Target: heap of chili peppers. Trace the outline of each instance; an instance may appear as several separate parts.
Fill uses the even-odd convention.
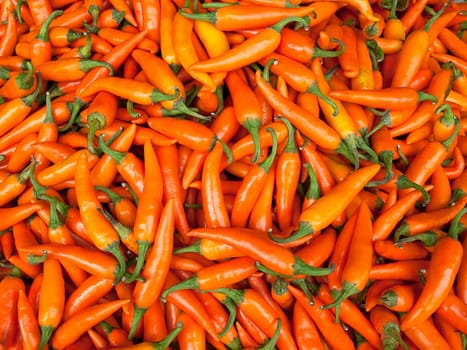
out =
[[[0,349],[58,349],[303,349],[410,349],[465,350],[467,346],[467,169],[467,4],[444,0],[244,0],[234,1],[160,0],[0,0]]]

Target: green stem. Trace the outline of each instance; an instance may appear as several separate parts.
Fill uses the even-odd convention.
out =
[[[240,4],[237,2],[225,2],[227,3],[219,2],[210,2],[208,3],[203,3],[201,6],[202,8],[207,9],[215,9],[232,6],[237,6]]]
[[[147,308],[143,308],[139,307],[136,305],[134,305],[134,313],[130,329],[128,335],[128,339],[131,340],[133,339],[140,323],[144,315],[147,310]]]
[[[277,144],[277,135],[274,129],[269,127],[265,129],[267,130],[266,131],[271,133],[272,142],[272,146],[271,151],[267,158],[258,164],[259,167],[262,168],[265,173],[268,173],[272,166],[276,157],[278,145]]]
[[[194,290],[199,290],[199,283],[196,274],[191,277],[181,281],[180,282],[173,285],[163,291],[160,296],[160,300],[165,303],[166,301],[167,295],[173,292],[183,290],[189,289]]]
[[[464,224],[459,222],[463,215],[467,213],[467,209],[465,206],[463,209],[459,211],[451,222],[448,232],[448,236],[453,238],[458,240],[458,236],[465,230]]]
[[[341,55],[345,52],[346,48],[346,47],[345,43],[340,40],[336,38],[331,38],[330,41],[333,42],[338,43],[339,47],[339,49],[335,51],[326,50],[322,49],[317,46],[316,45],[313,51],[312,59],[317,58],[326,58],[337,57]]]
[[[152,348],[155,350],[164,350],[168,348],[169,348],[169,346],[176,338],[181,331],[183,327],[183,322],[177,322],[174,329],[162,340],[160,341],[151,343]]]
[[[396,323],[392,322],[387,322],[383,327],[383,334],[387,337],[394,339],[398,345],[399,344],[404,350],[410,350],[410,349],[400,335],[400,331],[399,327]]]
[[[202,121],[210,121],[211,117],[210,116],[206,116],[199,113],[188,107],[184,102],[185,101],[180,100],[180,102],[176,102],[174,110],[175,110],[180,114],[186,114]]]
[[[115,150],[111,149],[104,141],[105,134],[101,134],[98,138],[98,142],[100,150],[101,150],[113,159],[114,159],[118,166],[119,165],[120,165],[125,158],[126,156],[126,152],[122,152]]]
[[[306,91],[307,93],[311,93],[317,96],[317,97],[325,102],[330,105],[333,109],[333,116],[337,116],[339,114],[339,110],[335,102],[329,97],[324,94],[319,88],[317,82],[315,82],[308,86]]]
[[[218,104],[216,111],[214,113],[215,116],[218,116],[224,109],[224,99],[223,86],[221,85],[219,85],[216,87],[215,94],[217,98]]]
[[[262,76],[265,81],[269,83],[270,83],[270,69],[271,65],[273,65],[277,64],[277,60],[273,58],[267,61],[263,68]],[[255,70],[257,70],[256,68]]]
[[[135,119],[140,117],[141,115],[140,113],[135,111],[134,108],[134,102],[129,100],[127,100],[126,103],[126,108],[128,112],[128,114],[132,117],[130,118],[135,118]]]
[[[227,333],[231,328],[234,324],[236,320],[236,306],[233,300],[229,298],[227,298],[222,301],[222,304],[226,307],[229,316],[225,326],[223,330],[218,333],[218,335],[220,338],[227,334]]]
[[[41,335],[40,339],[40,343],[38,349],[41,350],[48,344],[51,337],[55,329],[54,327],[50,326],[40,326]]]
[[[63,10],[56,10],[52,12],[42,24],[38,34],[37,33],[36,39],[40,40],[41,41],[46,42],[49,40],[48,33],[49,27],[52,20],[59,16],[63,14]]]
[[[67,131],[72,128],[76,121],[80,111],[87,103],[76,97],[75,98],[73,102],[67,102],[67,107],[69,111],[70,109],[70,117],[65,125],[58,128],[59,132],[63,133]]]
[[[143,241],[137,240],[138,250],[138,255],[136,258],[136,264],[134,269],[131,275],[127,276],[126,277],[126,283],[130,283],[140,278],[141,278],[140,274],[144,266],[145,259],[148,251],[151,246],[151,242],[147,241]]]
[[[286,126],[288,131],[288,135],[287,142],[283,150],[283,152],[290,153],[296,153],[298,152],[297,147],[295,141],[295,129],[287,118],[278,115],[277,119],[283,122]]]
[[[260,155],[261,146],[260,144],[259,133],[259,129],[261,125],[261,120],[259,119],[253,119],[249,118],[243,123],[243,127],[245,127],[249,132],[251,136],[253,141],[254,149],[253,155],[251,161],[252,163],[256,163]]]
[[[114,69],[112,65],[107,62],[84,58],[79,60],[79,67],[81,71],[86,72],[96,67],[104,67],[108,69],[111,76],[114,75]]]
[[[452,206],[460,199],[466,195],[466,193],[460,188],[455,188],[452,192],[450,202],[449,200],[448,206]]]
[[[274,332],[272,337],[264,344],[258,348],[256,349],[261,350],[272,350],[276,349],[275,346],[279,338],[282,322],[282,321],[279,317],[277,320],[277,326]]]
[[[284,27],[293,22],[296,22],[303,25],[304,27],[308,27],[310,23],[310,19],[308,16],[304,17],[290,16],[279,21],[271,27],[273,29],[279,33],[281,32]]]
[[[421,91],[417,91],[418,97],[418,102],[427,101],[431,101],[432,103],[436,103],[438,102],[438,98],[435,96],[431,94]]]
[[[308,200],[316,199],[320,198],[321,195],[319,185],[317,179],[316,174],[312,166],[308,163],[304,163],[303,165],[306,169],[308,173],[309,181],[308,189],[307,190],[305,194],[305,198]]]
[[[351,282],[344,281],[342,284],[342,289],[335,295],[334,300],[333,302],[328,304],[324,305],[321,306],[322,309],[326,309],[335,308],[335,315],[336,317],[335,322],[337,323],[339,322],[340,314],[340,306],[344,300],[353,295],[359,293],[359,291],[354,283],[349,283]]]
[[[40,264],[42,263],[47,259],[48,255],[47,251],[44,250],[42,254],[43,255],[37,256],[32,254],[28,254],[27,257],[27,262],[30,264]]]
[[[106,251],[110,253],[116,258],[117,262],[117,268],[115,272],[115,279],[114,283],[116,284],[120,282],[122,279],[126,271],[126,262],[122,253],[120,249],[120,242],[114,242],[106,247],[105,251]]]
[[[412,188],[421,192],[424,199],[422,206],[426,206],[429,202],[430,200],[430,196],[428,192],[424,189],[424,187],[410,180],[409,179],[406,175],[399,175],[396,182],[397,187],[399,190]]]
[[[385,169],[385,176],[382,180],[376,181],[371,181],[365,186],[368,187],[372,187],[379,186],[385,184],[390,181],[394,177],[394,173],[392,169],[393,163],[393,155],[392,151],[386,150],[387,151],[383,151],[379,154],[379,158]]]
[[[86,39],[84,45],[78,48],[78,54],[79,58],[84,59],[88,59],[91,57],[92,53],[92,40],[90,35],[89,34],[85,34]]]
[[[314,233],[314,230],[312,226],[307,222],[301,221],[298,225],[298,229],[286,238],[282,238],[274,236],[273,236],[271,232],[267,233],[269,234],[269,238],[275,242],[280,243],[290,243],[303,238]]]
[[[103,192],[109,198],[111,202],[114,206],[120,202],[123,198],[123,197],[118,194],[114,191],[107,187],[103,186],[95,185],[94,188],[95,190]]]
[[[434,13],[432,18],[430,18],[423,28],[423,30],[428,32],[433,24],[442,14],[446,8],[450,3],[450,1],[447,2],[446,1],[438,12]],[[425,10],[432,10],[428,7],[425,7]]]
[[[32,93],[32,94],[29,95],[21,98],[23,102],[26,106],[31,107],[33,103],[37,100],[37,96],[38,96],[41,90],[42,86],[42,76],[38,71],[37,73],[37,83],[36,87]]]
[[[199,240],[197,241],[191,245],[188,245],[174,250],[173,253],[174,254],[193,253],[201,254],[201,240]]]
[[[387,290],[383,292],[383,293],[379,298],[378,300],[384,304],[385,306],[392,307],[396,305],[397,305],[398,300],[398,296],[397,293],[392,290]]]
[[[299,287],[301,291],[305,294],[308,299],[310,305],[314,305],[313,295],[308,285],[306,278],[299,278],[297,279],[293,279],[292,282],[295,285]]]
[[[15,81],[18,88],[23,90],[27,90],[31,89],[34,84],[35,80],[35,75],[34,68],[31,62],[27,60],[26,66],[26,70],[21,72],[15,77]]]
[[[445,148],[448,151],[453,142],[457,139],[457,136],[460,130],[460,122],[458,118],[456,116],[454,119],[455,129],[451,135],[446,139],[440,142],[442,143],[442,144]]]
[[[398,246],[399,248],[404,243],[410,242],[421,241],[424,246],[427,247],[432,247],[436,244],[437,240],[437,235],[435,232],[431,231],[427,231],[422,233],[414,235],[394,241],[394,245]]]

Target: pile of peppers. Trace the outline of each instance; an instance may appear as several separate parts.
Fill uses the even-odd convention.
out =
[[[467,3],[443,0],[0,0],[0,350],[170,349],[191,350],[217,349],[344,350],[361,349],[465,350],[467,346],[467,169]]]

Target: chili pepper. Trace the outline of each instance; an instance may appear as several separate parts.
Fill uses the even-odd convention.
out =
[[[308,15],[314,11],[317,11],[319,7],[312,5],[305,6],[298,8],[281,8],[266,6],[245,5],[245,6],[232,5],[214,9],[212,12],[190,14],[184,11],[179,11],[182,15],[192,19],[206,21],[215,25],[217,29],[224,31],[232,31],[248,29],[261,29],[268,26],[272,26],[279,21],[292,16],[299,17],[303,17]]]
[[[381,168],[377,163],[361,168],[352,173],[341,182],[339,183],[327,194],[318,199],[313,205],[303,211],[300,216],[298,229],[291,235],[285,239],[273,238],[275,241],[284,243],[296,240],[319,231],[330,224],[347,206],[367,183],[377,172]]]
[[[140,198],[143,191],[144,185],[144,165],[142,161],[135,154],[131,152],[122,152],[112,149],[104,143],[103,138],[104,135],[100,135],[98,139],[99,141],[99,148],[111,157],[115,162],[119,173],[123,178],[129,185],[131,189],[135,192],[137,197]],[[136,127],[133,123],[129,128]]]
[[[276,135],[272,129],[269,131],[273,134],[273,143],[271,151],[268,157],[263,161],[252,166],[245,177],[235,199],[233,209],[232,207],[231,222],[233,226],[244,227],[248,220],[248,216],[253,208],[255,203],[266,180],[268,172],[270,171],[271,167],[275,166],[275,158],[277,151],[277,141],[274,142]]]
[[[454,219],[457,214],[462,211],[467,201],[467,200],[464,196],[453,206],[440,209],[436,211],[416,213],[407,217],[398,227],[394,234],[397,239],[401,236],[406,236],[424,232],[434,228],[438,228],[449,221]]]
[[[164,135],[177,140],[179,144],[186,146],[193,150],[204,152],[210,151],[214,146],[218,139],[214,132],[206,126],[197,122],[191,120],[171,118],[149,118],[147,122],[150,127]]]
[[[102,192],[110,199],[111,203],[109,207],[112,213],[116,218],[118,222],[119,222],[125,226],[130,227],[134,227],[134,222],[136,210],[136,207],[132,200],[118,193],[111,189],[104,187],[99,186],[95,186],[95,189]]]
[[[77,312],[85,308],[93,305],[110,291],[113,287],[113,281],[107,278],[103,278],[92,274],[67,297],[64,307],[63,319],[65,320]]]
[[[463,343],[463,336],[448,322],[440,317],[436,313],[433,318],[435,323],[436,327],[449,345],[451,349],[462,349]]]
[[[222,159],[222,145],[215,145],[206,157],[203,167],[201,178],[202,183],[201,194],[201,198],[205,220],[207,227],[230,227],[230,220],[225,203],[223,200],[221,181],[218,170]]]
[[[418,348],[423,348],[427,349],[433,347],[440,349],[450,349],[449,345],[432,322],[429,320],[425,320],[416,325],[403,331],[404,335],[415,344]]]
[[[189,290],[180,290],[169,294],[167,297],[167,301],[177,306],[182,311],[197,321],[199,325],[201,325],[208,335],[216,341],[219,339],[213,322],[201,303],[193,292]],[[167,278],[164,284],[164,289],[168,288],[172,285],[178,283],[179,279],[173,273],[169,271]]]
[[[288,249],[279,246],[257,233],[253,230],[244,228],[219,228],[214,229],[206,228],[203,229],[199,228],[191,230],[187,235],[193,237],[206,238],[228,244],[258,261],[267,268],[279,274],[286,276],[305,274],[312,275],[321,274],[326,275],[333,269],[319,268],[313,268],[303,263],[300,258],[293,255]]]
[[[408,86],[413,79],[416,73],[420,67],[423,59],[427,52],[429,44],[429,33],[430,28],[443,12],[446,7],[442,7],[442,9],[435,14],[425,25],[424,27],[413,31],[406,38],[399,54],[399,59],[394,71],[394,75],[391,82],[391,87],[401,87]]]
[[[136,239],[134,234],[132,230],[127,226],[126,226],[116,219],[112,214],[105,210],[97,209],[112,225],[116,231],[121,241],[125,246],[130,251],[136,254],[138,251]]]
[[[363,290],[369,279],[370,272],[372,261],[373,248],[371,243],[372,237],[371,213],[365,202],[362,202],[358,210],[356,228],[352,236],[346,261],[342,271],[342,286],[341,290],[337,292],[334,301],[324,306],[324,308],[335,308],[336,320],[339,320],[339,314],[342,301],[350,296]]]
[[[442,318],[450,323],[456,329],[463,333],[467,329],[464,319],[466,313],[466,309],[465,304],[460,297],[453,293],[449,293],[442,303],[440,307],[436,311],[435,315],[437,314]]]
[[[396,244],[389,240],[376,240],[373,245],[375,252],[380,256],[387,259],[394,260],[403,260],[422,259],[426,257],[429,252],[421,245],[417,243],[411,242]]]
[[[248,223],[248,227],[254,229],[266,232],[267,231],[273,229],[273,205],[275,185],[276,170],[274,166],[267,175],[263,189],[253,207],[249,217]],[[235,196],[234,199],[235,202]]]
[[[424,259],[419,259],[415,260],[409,260],[393,262],[386,263],[373,265],[370,272],[370,280],[391,279],[397,279],[409,281],[420,281],[420,274],[426,273],[428,266],[428,262]]]
[[[65,58],[57,61],[46,61],[35,66],[36,70],[42,74],[44,79],[61,82],[70,81],[74,81],[82,79],[86,74],[87,72],[96,67],[104,67],[108,69],[111,76],[114,71],[112,65],[104,61],[81,58]]]
[[[281,95],[266,82],[261,76],[260,71],[256,71],[256,82],[263,95],[273,108],[290,121],[294,127],[304,135],[309,138],[318,145],[324,148],[336,150],[346,146],[341,145],[341,140],[336,131],[335,131],[320,119],[316,118],[306,110],[300,107]],[[313,119],[313,123],[309,123],[309,118]],[[234,155],[235,160],[235,152]]]
[[[0,88],[0,93],[3,98],[12,99],[24,97],[28,95],[33,93],[36,88],[38,83],[38,79],[31,63],[29,61],[26,64],[26,70],[13,73],[9,79]]]
[[[171,111],[188,114],[201,120],[207,119],[207,117],[203,116],[187,107],[185,103],[186,97],[185,90],[183,84],[176,76],[167,63],[161,59],[145,51],[137,49],[132,52],[132,56],[141,67],[148,78],[149,82],[162,92],[171,95],[179,93],[178,94],[177,98],[172,100],[162,100],[161,103],[164,108]],[[159,78],[164,76],[164,79]]]
[[[408,312],[412,307],[416,299],[417,294],[420,289],[420,284],[398,284],[387,289],[383,292],[379,298],[379,303],[385,306],[389,309],[396,312]]]
[[[23,253],[28,254],[28,260],[32,263],[38,263],[49,257],[53,258],[73,264],[90,273],[106,278],[114,280],[114,274],[117,268],[117,263],[113,258],[95,249],[85,248],[77,245],[53,243],[41,244],[33,246],[24,247],[19,250]]]
[[[63,10],[56,10],[51,12],[42,24],[38,33],[35,37],[30,43],[31,61],[35,68],[38,64],[50,61],[52,57],[52,51],[51,53],[52,45],[49,39],[49,27],[53,19],[57,18],[63,14]]]
[[[167,249],[173,246],[174,208],[174,201],[169,199],[162,210],[160,218],[152,247],[149,251],[146,261],[141,274],[145,281],[137,281],[133,292],[134,314],[133,319],[129,333],[129,339],[132,339],[136,331],[138,325],[148,307],[157,300],[162,290],[164,281],[169,269],[171,254],[171,249]]]
[[[37,180],[40,185],[45,186],[52,186],[60,183],[67,180],[73,179],[74,175],[74,171],[78,161],[81,156],[84,155],[89,156],[88,162],[90,166],[93,166],[98,160],[97,156],[91,155],[85,150],[78,150],[69,157],[60,162],[51,165],[46,168],[39,171],[37,175]]]
[[[179,173],[177,147],[175,145],[160,147],[155,149],[158,158],[160,163],[165,165],[161,167],[163,183],[163,197],[165,202],[170,198],[174,198],[175,222],[176,231],[180,234],[180,239],[184,242],[189,242],[186,234],[189,230],[189,227],[183,203],[184,192],[181,185]]]
[[[165,317],[165,311],[162,306],[162,302],[159,301],[152,304],[145,313],[143,319],[143,338],[149,341],[159,341],[166,337],[168,332]]]
[[[461,149],[457,146],[458,142],[456,142],[456,146],[453,151],[453,159],[452,163],[448,166],[443,167],[443,169],[446,175],[450,180],[455,179],[460,176],[463,170],[465,165],[465,161]],[[460,137],[459,135],[458,138]]]
[[[192,70],[190,67],[200,60],[196,51],[192,40],[192,36],[194,24],[192,20],[182,15],[181,12],[177,12],[174,16],[172,24],[174,29],[172,37],[172,45],[179,63],[193,78],[209,88],[212,92],[217,88],[211,76],[206,73]]]
[[[65,300],[65,285],[60,264],[56,259],[46,259],[44,265],[43,282],[39,298],[38,311],[38,323],[40,327],[41,333],[39,349],[43,349],[49,341],[53,333],[60,323],[62,319]]]
[[[161,295],[161,299],[164,301],[169,293],[179,290],[186,289],[203,290],[207,290],[225,287],[234,284],[243,280],[256,271],[255,261],[248,257],[239,257],[231,260],[206,267],[196,272],[196,274],[192,277],[187,279],[164,290]]]
[[[370,318],[371,322],[381,336],[381,341],[384,348],[393,349],[397,348],[399,346],[406,350],[410,348],[408,346],[405,342],[400,333],[400,323],[398,317],[392,312],[384,307],[380,306],[375,306],[370,312]]]
[[[433,173],[431,177],[431,181],[434,187],[430,192],[430,201],[425,209],[429,211],[437,210],[447,206],[451,199],[451,185],[448,177],[445,171],[442,167],[438,167]]]
[[[19,288],[18,295],[18,301],[17,305],[18,309],[18,326],[21,336],[23,340],[23,345],[25,350],[30,350],[39,348],[40,336],[40,331],[35,312],[32,306],[28,300],[24,290]]]
[[[12,207],[0,208],[0,215],[4,215],[2,221],[0,225],[0,230],[5,230],[20,222],[21,222],[42,208],[42,205],[39,203],[27,203],[29,204],[24,204]]]
[[[446,297],[454,282],[455,276],[459,268],[462,255],[462,245],[454,238],[447,237],[440,240],[435,247],[431,260],[429,273],[420,295],[412,308],[401,320],[401,329],[406,330],[423,322],[438,308]]]
[[[219,260],[241,256],[245,255],[236,249],[227,244],[222,243],[215,240],[205,239],[198,239],[195,243],[174,250],[174,254],[181,254],[187,252],[192,252],[200,254],[204,257],[210,260]]]
[[[160,4],[161,8],[160,31],[160,46],[161,56],[166,63],[175,71],[173,72],[178,72],[179,68],[180,68],[178,60],[176,56],[172,41],[173,25],[173,19],[177,11],[176,7],[174,3],[170,1],[163,0]]]
[[[228,311],[224,307],[221,302],[212,295],[212,293],[206,292],[199,292],[195,291],[195,294],[210,315],[213,320],[213,323],[219,333],[219,340],[229,348],[233,349],[237,349],[241,347],[240,342],[238,331],[233,326],[235,319],[229,315]]]
[[[325,50],[317,46],[311,37],[295,31],[286,27],[281,32],[281,41],[276,51],[281,54],[302,63],[306,63],[317,57],[339,57],[347,51],[347,46],[343,41],[339,42],[336,38],[331,38],[331,42],[340,44],[340,50],[332,51]]]
[[[29,168],[27,167],[20,172],[16,174],[11,174],[7,176],[7,178],[0,183],[0,205],[4,206],[6,204],[15,198],[23,192],[26,188],[29,176]]]
[[[293,306],[293,310],[292,315],[294,336],[299,349],[312,349],[321,350],[325,349],[323,342],[320,337],[317,326],[308,314],[303,306],[299,302],[295,302]]]
[[[368,341],[372,345],[377,348],[381,348],[381,343],[377,331],[365,314],[360,311],[357,305],[349,300],[347,299],[342,301],[339,318],[346,324],[350,326]],[[319,288],[317,296],[322,302],[328,303],[333,301],[334,291],[329,288],[326,284],[321,284]]]
[[[289,289],[295,297],[297,302],[301,305],[312,319],[323,337],[327,344],[337,349],[353,349],[355,348],[352,341],[349,336],[344,330],[340,324],[334,322],[334,318],[331,312],[328,310],[320,308],[325,304],[318,298],[313,298],[314,303],[310,304],[308,297],[301,291],[297,288],[289,285]]]
[[[24,292],[26,291],[26,286],[24,282],[20,277],[19,270],[13,269],[7,276],[3,277],[0,283],[1,297],[3,304],[1,311],[1,315],[2,323],[0,328],[2,336],[2,343],[6,346],[13,346],[17,330],[18,314],[18,309],[17,307],[20,290]]]
[[[167,95],[159,91],[151,85],[147,83],[116,77],[107,77],[95,81],[88,86],[82,93],[84,97],[93,95],[100,91],[106,91],[125,99],[132,101],[139,104],[146,105],[159,102],[160,101],[178,97],[178,93],[171,95]]]
[[[18,24],[16,19],[12,13],[8,14],[7,26],[4,32],[0,41],[0,56],[5,57],[12,56],[15,51],[15,47],[17,43],[18,39],[18,35],[17,30]]]
[[[336,90],[329,92],[330,96],[346,102],[357,103],[369,107],[378,108],[401,109],[407,109],[416,105],[421,101],[427,99],[432,102],[436,102],[436,97],[410,88],[399,87],[401,88],[388,88],[381,90]]]
[[[52,346],[58,349],[62,349],[79,339],[81,335],[94,326],[111,315],[129,302],[128,298],[121,300],[116,300],[90,306],[78,312],[62,323],[60,325],[55,331],[51,341]]]
[[[194,64],[190,66],[190,71],[209,72],[213,73],[218,72],[229,71],[241,68],[257,61],[276,50],[280,43],[281,37],[280,33],[283,27],[292,22],[298,22],[308,26],[307,20],[301,17],[296,17],[292,16],[281,20],[272,26],[262,30],[252,37],[247,39],[242,43],[223,54]]]
[[[379,299],[381,295],[385,290],[389,290],[392,287],[403,283],[399,280],[393,279],[381,279],[372,282],[366,290],[364,301],[365,307],[365,311],[369,312],[372,308],[381,303]]]
[[[0,112],[4,116],[0,125],[0,135],[4,135],[8,132],[14,127],[21,123],[30,113],[32,110],[33,104],[37,97],[42,86],[42,79],[40,75],[38,75],[36,87],[33,92],[29,95],[22,97],[12,99],[4,103],[0,107]]]
[[[214,290],[218,293],[224,294],[226,298],[231,299],[245,315],[251,319],[268,337],[272,338],[274,334],[274,330],[270,327],[273,322],[278,328],[280,324],[280,318],[276,318],[277,316],[273,309],[269,306],[259,293],[252,289],[237,290],[225,288],[221,288]],[[296,345],[292,335],[289,329],[285,327],[280,327],[280,331],[277,342],[278,348],[296,349]]]
[[[143,266],[144,260],[156,233],[157,226],[162,208],[162,176],[159,162],[150,141],[146,141],[144,147],[144,184],[142,193],[136,211],[136,218],[134,219],[133,230],[138,246],[138,252],[137,263],[132,275],[129,279],[130,281],[137,277]]]

